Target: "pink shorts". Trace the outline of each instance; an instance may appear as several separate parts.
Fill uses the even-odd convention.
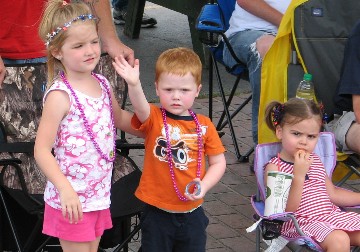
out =
[[[90,212],[83,213],[83,219],[76,224],[70,224],[68,219],[66,219],[62,216],[62,212],[59,210],[51,207],[47,204],[45,204],[44,218],[43,229],[43,233],[50,236],[57,237],[60,239],[69,241],[82,242],[92,241],[103,234],[104,230],[112,228],[112,223],[111,216],[109,208],[108,209]]]

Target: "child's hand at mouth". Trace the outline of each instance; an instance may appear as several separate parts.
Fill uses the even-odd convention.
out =
[[[295,153],[294,160],[295,158],[294,165],[294,170],[293,172],[295,177],[305,178],[305,176],[307,173],[313,161],[313,158],[309,156],[311,155],[304,150],[299,150]]]

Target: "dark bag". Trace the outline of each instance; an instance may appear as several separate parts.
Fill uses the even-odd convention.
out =
[[[137,198],[134,194],[139,183],[140,179],[142,173],[131,158],[117,151],[117,159],[115,162],[115,171],[120,170],[126,170],[127,174],[122,174],[120,178],[118,178],[118,174],[113,174],[113,182],[111,190],[111,202],[110,209],[112,218],[113,226],[111,229],[105,230],[100,242],[100,248],[112,248],[132,238],[137,232],[134,231],[134,235],[129,234],[134,230],[140,230],[139,220],[139,216],[144,208],[145,204]],[[116,165],[126,166],[125,168],[117,169]]]
[[[272,220],[264,219],[261,221],[261,225],[262,235],[264,240],[271,240],[276,238],[280,236],[283,223],[283,221],[277,220]]]

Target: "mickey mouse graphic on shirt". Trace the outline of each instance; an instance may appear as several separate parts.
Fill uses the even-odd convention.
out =
[[[182,133],[180,128],[176,126],[169,126],[170,135],[171,141],[171,151],[173,159],[174,167],[180,170],[188,170],[188,162],[196,161],[196,159],[191,158],[189,152],[193,151],[197,151],[196,146],[194,143],[194,137],[196,140],[197,136],[196,133],[190,134]],[[164,129],[161,130],[163,134],[156,139],[156,143],[153,152],[156,157],[161,161],[168,162],[167,157],[167,142]],[[206,132],[206,126],[201,126],[203,136]],[[189,148],[190,145],[194,147]]]

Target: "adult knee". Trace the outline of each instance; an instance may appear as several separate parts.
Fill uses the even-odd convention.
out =
[[[350,150],[351,150],[357,153],[360,153],[360,125],[358,124],[353,124],[349,129],[346,135],[346,144]]]
[[[268,50],[269,50],[275,39],[276,38],[272,35],[264,35],[257,39],[256,43],[256,47],[260,55],[261,59],[263,59]]]

